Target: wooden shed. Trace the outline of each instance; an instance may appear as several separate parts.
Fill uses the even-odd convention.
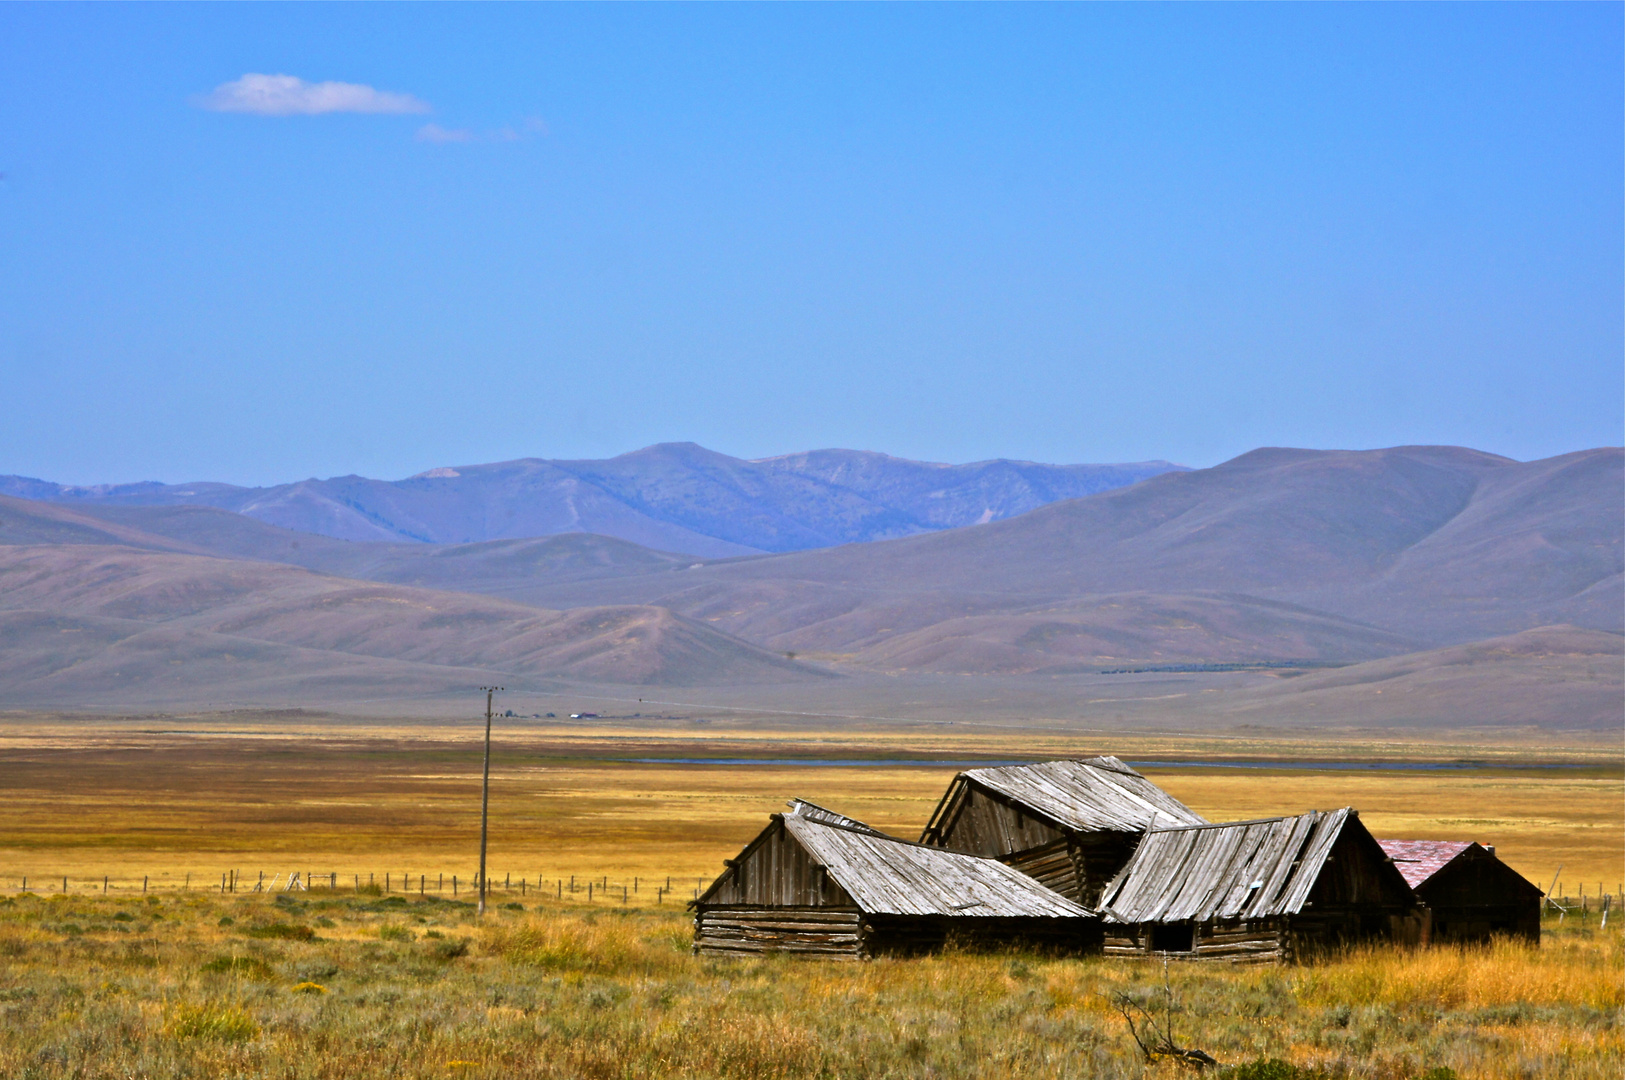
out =
[[[888,836],[857,821],[797,799],[788,813],[774,814],[767,828],[727,865],[728,869],[691,905],[695,912],[695,952],[706,955],[751,955],[774,952],[842,958],[925,951],[942,946],[950,936],[974,944],[1034,943],[1075,952],[1100,944],[1099,921],[1092,913],[995,860],[946,851]]]
[[[1098,908],[1104,920],[1104,951],[1109,955],[1169,955],[1236,962],[1295,960],[1327,947],[1366,940],[1419,941],[1422,915],[1410,887],[1351,808],[1289,817],[1148,831],[1126,866],[1108,886]]]
[[[1430,914],[1430,941],[1486,942],[1496,935],[1520,937],[1537,944],[1540,939],[1540,909],[1543,891],[1496,857],[1493,848],[1466,841],[1380,840],[1380,844]]]
[[[1204,824],[1206,820],[1117,758],[1104,757],[974,769],[956,775],[920,837],[923,844],[1002,860],[1065,896],[1087,906],[1094,906],[1103,888],[1123,867],[1148,827]]]

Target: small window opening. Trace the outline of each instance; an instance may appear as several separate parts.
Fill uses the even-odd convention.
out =
[[[1194,950],[1194,924],[1186,923],[1156,925],[1151,928],[1151,950],[1157,952],[1190,952]]]

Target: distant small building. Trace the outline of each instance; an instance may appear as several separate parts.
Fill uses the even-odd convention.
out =
[[[787,813],[772,815],[768,827],[727,864],[728,869],[690,906],[695,912],[695,951],[705,956],[752,955],[775,952],[848,959],[933,950],[952,937],[973,944],[1034,943],[1076,952],[1099,946],[1099,921],[1091,912],[996,860],[946,851],[888,836],[862,823],[798,799]]]
[[[1430,914],[1429,940],[1437,942],[1486,942],[1495,935],[1519,937],[1538,944],[1540,937],[1540,909],[1543,892],[1495,856],[1494,848],[1464,841],[1380,840],[1380,845]]]
[[[1252,821],[1157,829],[1147,832],[1125,867],[1107,887],[1100,901],[1106,954],[1127,956],[1160,954],[1235,962],[1266,962],[1300,959],[1324,948],[1368,940],[1419,941],[1424,918],[1410,887],[1352,809]]]
[[[964,853],[997,858],[1074,901],[1093,907],[1102,889],[1126,863],[1147,828],[1204,824],[1206,820],[1114,756],[966,770],[955,777],[921,836],[922,843]]]

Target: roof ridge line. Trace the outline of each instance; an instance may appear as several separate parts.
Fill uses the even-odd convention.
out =
[[[1202,824],[1161,827],[1151,827],[1147,832],[1167,832],[1236,827],[1293,820],[1316,814],[1325,815],[1336,813],[1341,810],[1353,811],[1353,807],[1340,807],[1333,810],[1312,810],[1297,814],[1224,822],[1210,822]]]

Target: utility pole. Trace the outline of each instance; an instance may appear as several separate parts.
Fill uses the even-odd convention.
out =
[[[483,916],[486,911],[487,882],[486,877],[490,750],[494,693],[505,688],[488,686],[482,688],[487,694],[487,705],[485,715],[484,760],[482,778],[482,802],[480,835],[478,915]]]

